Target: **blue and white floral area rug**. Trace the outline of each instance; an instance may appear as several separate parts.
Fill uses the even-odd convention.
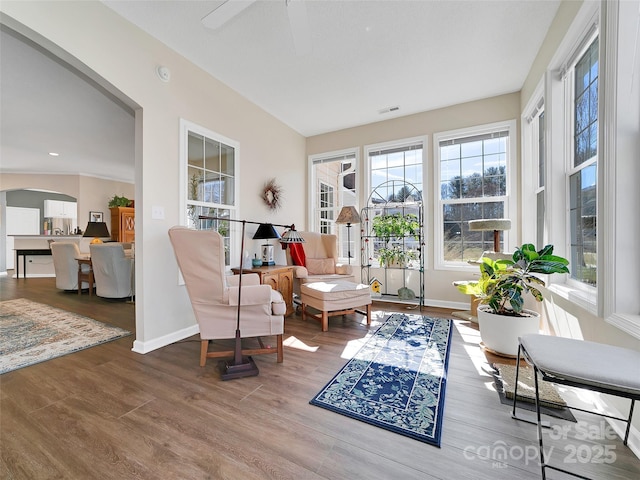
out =
[[[129,331],[116,327],[73,313],[25,299],[17,299],[0,302],[0,374],[38,363],[130,335]]]
[[[452,320],[416,315],[392,314],[358,352],[309,403],[439,447],[440,442],[452,324]]]

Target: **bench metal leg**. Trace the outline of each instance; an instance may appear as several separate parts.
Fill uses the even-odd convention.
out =
[[[520,343],[518,349],[518,353],[515,379],[512,418],[529,423],[537,425],[537,430],[539,449],[539,455],[541,470],[541,479],[546,480],[546,468],[550,469],[585,480],[591,480],[590,478],[547,463],[545,459],[543,441],[543,426],[541,416],[542,415],[539,391],[539,373],[545,380],[545,374],[539,370],[535,362],[529,356],[526,351]],[[523,418],[516,416],[516,404],[520,365],[520,361],[521,355],[533,368],[535,392],[536,422]],[[621,421],[626,421],[627,425],[623,441],[624,445],[627,445],[635,403],[635,398],[630,398],[631,403],[628,417],[625,419],[575,407],[567,407],[575,410]],[[566,381],[556,381],[559,383],[580,388],[589,388],[585,385],[580,385]],[[613,392],[602,392],[605,393],[616,394]],[[590,389],[597,391],[603,391],[596,389]]]

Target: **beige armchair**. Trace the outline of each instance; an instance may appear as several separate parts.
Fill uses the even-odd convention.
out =
[[[132,297],[134,294],[134,260],[129,256],[126,255],[122,243],[115,243],[90,244],[91,261],[96,287],[96,294],[101,297],[108,298],[119,298]]]
[[[304,252],[304,265],[295,265],[289,247],[287,250],[287,264],[295,266],[294,271],[294,293],[300,296],[300,285],[305,283],[320,282],[330,282],[338,280],[352,282],[356,282],[351,265],[338,264],[337,236],[332,234],[322,234],[314,232],[297,232],[304,238],[305,243],[301,244]]]
[[[56,288],[69,291],[78,289],[78,261],[75,259],[81,255],[78,245],[74,242],[51,242],[50,246],[52,254],[56,279]],[[89,265],[82,265],[83,271],[87,273],[90,269]],[[86,282],[82,282],[82,289],[88,289],[90,285]]]
[[[286,311],[286,305],[281,294],[267,285],[261,285],[258,274],[243,274],[241,294],[238,284],[239,276],[225,275],[223,238],[215,231],[200,231],[176,226],[169,229],[169,235],[179,267],[182,273],[199,328],[201,341],[200,366],[204,366],[207,358],[232,357],[234,350],[208,352],[209,340],[234,339],[236,332],[239,296],[241,301],[240,316],[240,330],[242,338],[258,337],[259,348],[243,348],[242,355],[251,355],[277,353],[277,363],[283,362],[283,347],[284,315]],[[276,336],[276,348],[265,346],[260,338],[266,336]]]

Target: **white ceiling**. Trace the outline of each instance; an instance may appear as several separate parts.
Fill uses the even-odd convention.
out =
[[[303,135],[309,136],[520,90],[560,3],[556,0],[446,1],[427,0],[305,1],[312,49],[307,55],[296,55],[285,0],[258,0],[217,30],[206,29],[201,20],[223,2],[216,0],[188,1],[102,0],[106,5],[202,68]],[[49,94],[35,100],[22,79],[12,86],[6,85],[5,44],[1,54],[2,93],[2,171],[5,167],[7,133],[26,137],[11,147],[33,150],[54,148],[39,144],[47,139],[62,138],[57,130],[63,123],[73,122],[69,144],[81,149],[100,145],[98,140],[82,129],[89,121],[74,109],[72,96],[60,98],[64,108]],[[95,122],[116,128],[123,114],[131,115],[118,105]],[[12,104],[7,111],[5,88],[12,88]],[[391,113],[378,113],[395,105],[400,109]],[[133,134],[133,127],[123,135],[129,143]],[[48,131],[41,116],[52,119]],[[33,87],[49,92],[58,87]],[[15,67],[27,70],[26,60]],[[29,101],[28,109],[17,104]],[[40,110],[57,111],[55,116]]]
[[[17,34],[3,28],[0,33],[0,171],[4,173],[26,173],[83,174],[129,182],[134,182],[134,113],[94,84],[87,78]],[[49,156],[49,152],[59,153],[58,157]]]

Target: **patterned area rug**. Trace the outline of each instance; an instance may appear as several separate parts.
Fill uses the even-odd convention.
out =
[[[0,302],[0,374],[38,363],[130,335],[131,332],[112,326],[69,312],[25,299],[17,299]]]
[[[452,325],[452,320],[415,315],[392,314],[356,354],[309,403],[439,447],[440,441]]]

